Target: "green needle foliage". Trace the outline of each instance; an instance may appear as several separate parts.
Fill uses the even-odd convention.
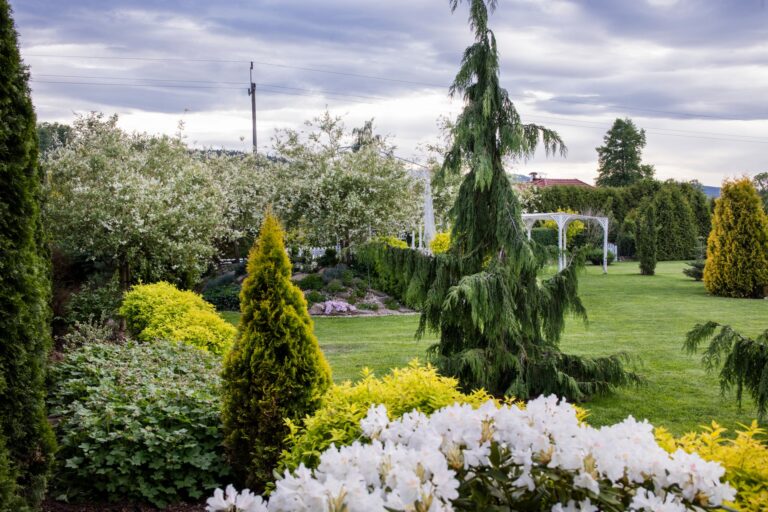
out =
[[[440,342],[430,349],[432,359],[442,373],[456,377],[464,390],[482,388],[497,396],[506,395],[524,398],[550,392],[576,400],[637,380],[637,376],[624,369],[624,355],[598,358],[577,357],[561,353],[558,346],[567,312],[587,318],[577,292],[577,266],[571,266],[546,281],[537,278],[543,261],[536,257],[522,227],[521,208],[504,169],[503,160],[530,157],[541,143],[547,154],[565,153],[565,146],[556,132],[534,124],[523,124],[506,91],[500,87],[497,46],[493,32],[487,26],[489,10],[495,9],[496,1],[469,0],[469,23],[475,34],[475,42],[465,51],[461,66],[450,91],[463,97],[466,106],[453,127],[453,144],[448,150],[439,178],[465,172],[452,213],[454,221],[449,252],[426,258],[410,250],[408,258],[400,252],[401,271],[409,276],[407,297],[423,306],[419,335],[428,327],[440,332]],[[449,3],[454,11],[460,2],[453,0]]]
[[[285,250],[282,230],[276,218],[268,213],[262,225],[260,235],[249,255],[247,267],[248,275],[243,284],[240,297],[241,313],[238,338],[225,359],[223,374],[223,420],[229,459],[239,483],[259,492],[263,491],[265,484],[274,480],[273,473],[289,430],[285,420],[297,421],[315,410],[331,382],[331,371],[313,333],[313,326],[302,291],[291,282],[291,265]]]
[[[720,367],[719,375],[721,389],[724,394],[735,387],[738,402],[740,406],[745,388],[756,402],[759,419],[764,419],[768,408],[768,329],[754,340],[743,336],[727,325],[723,326],[711,321],[704,324],[697,324],[687,335],[684,348],[690,354],[696,353],[700,343],[710,339],[709,344],[703,353],[702,362],[708,371],[713,371]],[[714,333],[720,327],[719,333]]]
[[[44,401],[44,373],[50,342],[50,272],[40,218],[41,173],[37,162],[38,150],[34,113],[28,85],[28,73],[21,61],[17,44],[17,36],[7,0],[0,0],[0,128],[0,510],[26,510],[27,505],[34,508],[42,499],[55,445],[52,432],[46,417]]]
[[[646,201],[641,207],[638,215],[635,238],[636,242],[636,251],[639,262],[640,270],[642,275],[654,275],[657,261],[658,230],[657,226],[655,205],[650,201]]]

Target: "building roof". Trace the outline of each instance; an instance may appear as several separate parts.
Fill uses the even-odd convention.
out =
[[[530,181],[527,184],[539,187],[562,186],[576,186],[592,188],[594,187],[578,179],[564,179],[542,178],[535,178]]]

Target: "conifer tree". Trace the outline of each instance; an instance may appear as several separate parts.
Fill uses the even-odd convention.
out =
[[[730,297],[761,297],[768,293],[768,217],[762,207],[760,198],[751,181],[747,177],[737,180],[724,182],[720,196],[715,203],[715,210],[712,219],[712,230],[707,241],[707,258],[704,270],[704,283],[708,291],[715,295]]]
[[[238,338],[225,359],[223,374],[223,420],[225,432],[225,443],[234,472],[240,484],[261,491],[266,483],[273,480],[273,473],[288,430],[284,419],[298,420],[314,411],[331,382],[331,372],[313,333],[313,326],[302,291],[291,282],[291,266],[284,247],[283,232],[276,218],[268,212],[262,225],[260,235],[250,252],[247,265],[248,274],[243,283],[240,297],[242,314],[238,330]]]
[[[44,373],[50,342],[50,272],[40,218],[41,172],[37,162],[38,150],[34,112],[28,86],[28,73],[21,61],[17,43],[17,36],[7,0],[0,0],[0,120],[0,479],[7,478],[0,486],[0,510],[25,510],[27,506],[35,508],[42,498],[54,448],[53,435],[46,418],[44,402]]]
[[[697,232],[698,232],[693,212],[686,198],[677,185],[665,184],[653,197],[657,230],[659,235],[656,245],[656,258],[660,261],[683,260],[692,258],[695,254]]]
[[[640,208],[636,225],[636,252],[639,262],[640,270],[642,275],[654,275],[657,261],[658,230],[654,203],[650,201],[646,201]]]
[[[483,388],[496,395],[511,395],[524,398],[544,393],[555,393],[575,400],[631,381],[636,377],[624,369],[622,356],[591,359],[562,354],[557,346],[567,312],[585,316],[585,311],[577,293],[577,270],[573,265],[548,280],[540,281],[538,275],[541,265],[528,242],[521,220],[521,208],[503,167],[504,158],[530,157],[540,143],[548,154],[566,151],[558,133],[537,125],[523,123],[507,93],[499,84],[499,61],[495,36],[488,26],[488,14],[496,5],[495,0],[469,0],[469,23],[475,34],[475,42],[465,50],[460,69],[450,91],[463,97],[465,105],[452,130],[453,144],[447,151],[441,174],[459,173],[467,168],[452,210],[453,222],[450,251],[432,258],[422,257],[414,253],[402,268],[411,275],[408,291],[423,307],[419,335],[428,327],[440,332],[440,342],[431,348],[431,357],[443,374],[457,377],[465,390]],[[451,0],[451,8],[455,11],[461,1]]]

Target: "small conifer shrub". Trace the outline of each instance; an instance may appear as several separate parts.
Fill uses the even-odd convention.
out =
[[[636,226],[636,251],[639,262],[640,270],[642,275],[654,275],[657,261],[657,251],[658,233],[656,224],[655,207],[650,202],[646,202],[640,209]]]
[[[276,218],[267,213],[259,237],[250,252],[247,265],[248,275],[243,284],[241,294],[241,316],[238,338],[225,359],[223,374],[223,409],[222,416],[225,432],[225,443],[231,465],[240,484],[255,490],[263,490],[266,483],[270,482],[286,437],[289,433],[285,420],[295,421],[313,412],[331,383],[331,372],[313,333],[313,323],[308,313],[306,300],[300,289],[291,282],[291,266],[284,247],[283,232]]]
[[[756,298],[764,296],[768,282],[768,217],[762,207],[760,198],[751,181],[747,177],[737,180],[724,182],[720,198],[716,200],[711,230],[707,244],[707,258],[704,270],[704,284],[710,293],[724,297]]]

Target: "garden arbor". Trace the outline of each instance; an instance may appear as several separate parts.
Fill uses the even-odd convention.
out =
[[[542,220],[552,220],[558,225],[558,268],[561,272],[566,266],[567,262],[566,256],[567,236],[567,228],[570,223],[575,220],[591,221],[599,224],[603,230],[603,272],[607,274],[608,232],[608,226],[609,222],[608,217],[604,217],[558,212],[552,213],[539,213],[521,214],[524,222],[529,240],[531,239],[531,230],[536,222]]]

